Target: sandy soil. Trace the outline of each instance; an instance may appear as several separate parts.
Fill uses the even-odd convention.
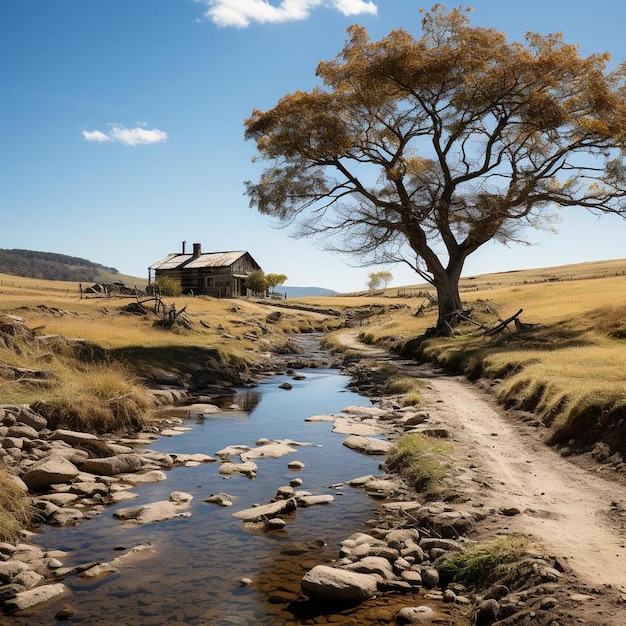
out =
[[[589,602],[575,612],[581,621],[610,625],[626,625],[626,485],[610,470],[599,465],[591,469],[580,467],[570,458],[565,458],[544,443],[546,429],[526,416],[506,411],[496,403],[491,395],[459,377],[445,376],[428,366],[420,366],[410,361],[394,360],[394,364],[424,381],[423,408],[430,413],[430,423],[447,428],[455,445],[455,463],[464,492],[475,506],[495,513],[487,516],[477,531],[485,537],[504,531],[530,535],[563,564],[569,577],[573,596],[590,593]],[[370,358],[389,360],[389,354],[358,342],[354,333],[345,332],[341,338],[343,345],[366,353]],[[518,515],[503,515],[505,509],[518,509]]]

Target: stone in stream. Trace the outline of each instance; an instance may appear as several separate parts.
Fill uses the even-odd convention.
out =
[[[23,482],[28,486],[29,490],[37,492],[47,490],[50,485],[68,482],[80,474],[76,466],[66,459],[60,456],[52,455],[32,464],[22,477]]]
[[[254,507],[233,513],[234,517],[247,521],[258,521],[264,519],[270,519],[277,516],[282,513],[290,512],[296,509],[297,506],[295,498],[291,498],[286,500],[281,500],[264,505]]]
[[[176,501],[160,501],[145,505],[120,509],[115,512],[113,516],[124,521],[132,522],[138,524],[143,524],[160,521],[165,521],[177,518],[188,517],[192,514],[186,510],[192,497],[191,495],[180,492],[174,492]]]
[[[203,500],[203,502],[216,504],[223,507],[233,506],[232,496],[228,494],[224,493],[219,493],[217,494],[212,494]]]
[[[370,455],[386,455],[392,444],[385,440],[356,435],[353,435],[346,438],[343,445],[355,451]]]
[[[377,575],[354,572],[323,565],[317,565],[305,574],[301,582],[301,590],[312,599],[342,602],[361,603],[377,594]]]
[[[61,583],[54,583],[56,584],[43,585],[24,591],[18,593],[12,598],[5,601],[5,607],[11,612],[24,610],[49,600],[66,592],[68,587]]]
[[[251,461],[248,461],[244,463],[240,463],[226,462],[220,465],[218,473],[225,476],[230,476],[237,473],[242,474],[252,479],[256,477],[258,468],[256,464]]]

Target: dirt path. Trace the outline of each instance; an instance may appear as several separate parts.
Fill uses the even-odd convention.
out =
[[[506,413],[489,394],[468,383],[464,378],[447,376],[409,361],[394,360],[394,364],[424,381],[424,408],[430,413],[430,422],[447,428],[455,445],[455,457],[465,493],[470,496],[472,502],[486,510],[518,509],[520,514],[508,516],[501,514],[487,516],[484,534],[506,531],[531,535],[556,557],[586,586],[599,591],[608,590],[626,599],[626,486],[615,480],[608,480],[597,473],[579,467],[547,446],[542,439],[545,430]],[[354,333],[345,332],[340,340],[345,346],[365,353],[373,358],[389,360],[389,354],[358,342]],[[607,623],[626,624],[626,603],[621,613]]]

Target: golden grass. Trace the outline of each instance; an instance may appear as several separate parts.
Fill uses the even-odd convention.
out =
[[[16,541],[21,530],[27,527],[33,519],[35,514],[35,510],[31,500],[23,490],[10,478],[5,469],[0,468],[0,541]]]

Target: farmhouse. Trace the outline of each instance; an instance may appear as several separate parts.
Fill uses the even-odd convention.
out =
[[[249,274],[254,271],[261,270],[260,266],[247,251],[235,251],[202,253],[200,243],[193,243],[193,253],[185,253],[185,242],[182,242],[182,253],[171,253],[162,260],[155,263],[148,268],[148,279],[151,284],[153,271],[155,281],[161,277],[166,277],[179,281],[184,294],[205,295],[221,298],[227,298],[247,295],[246,281]]]

